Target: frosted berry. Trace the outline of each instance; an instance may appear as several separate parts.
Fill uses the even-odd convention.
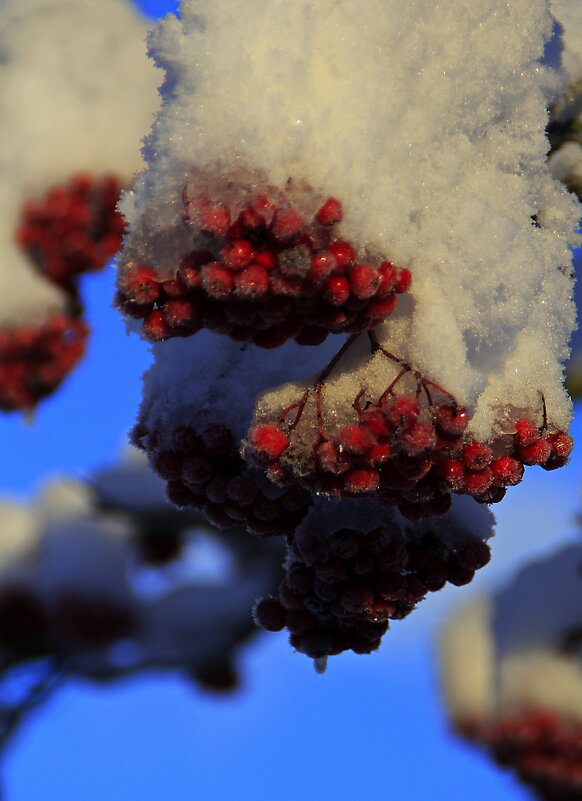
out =
[[[481,470],[489,465],[492,460],[492,453],[490,448],[486,445],[476,442],[469,442],[463,447],[462,456],[462,460],[464,465],[468,470],[477,471]]]
[[[350,283],[344,276],[333,276],[326,280],[324,296],[328,302],[335,306],[341,306],[346,303],[350,296]]]
[[[515,427],[516,431],[515,435],[516,443],[522,446],[527,446],[533,444],[540,436],[539,430],[531,420],[523,418],[516,421]]]
[[[315,216],[318,222],[322,225],[332,225],[342,220],[343,214],[342,204],[331,196],[318,211]]]
[[[439,406],[437,410],[435,422],[440,431],[450,436],[457,437],[463,434],[469,421],[469,416],[465,408],[450,404]]]
[[[338,268],[344,268],[354,263],[356,259],[356,255],[354,250],[348,242],[342,241],[336,241],[330,245],[329,250],[336,262]]]
[[[257,427],[250,432],[249,440],[256,454],[268,460],[274,460],[280,457],[289,444],[289,440],[287,436],[278,426],[266,424]]]
[[[356,298],[361,299],[369,299],[375,295],[380,284],[380,279],[377,270],[367,264],[356,264],[349,273],[349,283],[351,291]]]
[[[526,445],[521,443],[517,448],[521,461],[526,465],[543,465],[551,455],[552,449],[550,442],[538,436],[538,438]]]
[[[386,419],[395,426],[410,426],[415,423],[420,413],[420,405],[416,399],[406,395],[402,395],[394,398],[389,402],[385,410]]]
[[[242,239],[234,239],[226,244],[221,251],[221,262],[227,267],[233,270],[240,270],[247,266],[251,263],[253,255],[253,247],[249,241]]]
[[[518,484],[522,479],[524,470],[523,464],[512,457],[507,456],[503,456],[491,462],[490,467],[493,478],[496,483],[501,486],[510,486]]]
[[[276,632],[282,630],[285,626],[286,614],[286,610],[276,598],[263,598],[257,602],[254,608],[253,613],[256,623],[267,631]]]

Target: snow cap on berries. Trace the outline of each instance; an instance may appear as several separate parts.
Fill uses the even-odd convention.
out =
[[[136,259],[154,260],[161,278],[172,274],[190,245],[182,219],[184,179],[202,195],[228,194],[235,213],[240,192],[267,186],[286,187],[311,220],[320,210],[319,193],[340,203],[343,217],[334,224],[338,236],[358,245],[358,266],[375,254],[410,269],[412,302],[404,295],[381,333],[382,344],[447,388],[471,414],[471,430],[481,441],[511,426],[514,410],[527,410],[541,424],[541,395],[545,398],[550,421],[564,430],[570,421],[570,403],[562,387],[562,365],[574,319],[570,252],[579,211],[574,199],[550,176],[545,160],[547,141],[544,133],[548,96],[556,88],[556,77],[538,63],[553,25],[544,0],[489,0],[481,4],[449,3],[445,9],[429,0],[411,5],[394,0],[372,0],[363,7],[354,0],[288,3],[259,1],[233,14],[230,0],[208,4],[183,0],[180,19],[168,14],[149,37],[151,55],[167,72],[162,108],[147,142],[147,166],[122,204],[131,226],[127,246]],[[358,268],[353,281],[356,294],[363,297],[372,289],[365,270]]]

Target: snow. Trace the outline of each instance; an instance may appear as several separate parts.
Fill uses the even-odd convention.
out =
[[[116,675],[151,665],[187,668],[227,659],[235,646],[253,631],[251,609],[255,598],[273,591],[283,555],[279,543],[257,543],[232,531],[225,538],[206,525],[193,525],[193,513],[176,511],[161,495],[162,481],[153,478],[142,456],[138,462],[125,460],[99,473],[87,484],[66,477],[56,478],[47,483],[27,507],[7,498],[0,503],[2,559],[0,566],[0,587],[20,588],[32,594],[50,614],[64,597],[81,606],[84,600],[126,611],[136,626],[127,639],[114,643],[75,642],[62,645],[58,618],[49,634],[50,647],[70,649],[67,658],[70,669],[87,676]],[[181,517],[187,545],[172,566],[157,568],[138,563],[135,539],[140,535],[140,514],[174,526]],[[110,505],[106,510],[99,507],[100,493],[107,497],[117,475],[121,487],[131,485],[131,499],[109,497]],[[156,571],[159,575],[158,593],[143,593],[144,580]],[[28,655],[17,654],[18,660]]]
[[[551,0],[551,12],[562,28],[563,53],[562,60],[565,71],[570,83],[575,83],[582,79],[582,7],[577,0]]]
[[[543,394],[551,423],[566,429],[571,415],[570,401],[562,387],[562,367],[574,322],[570,246],[577,241],[574,231],[580,211],[576,201],[551,175],[545,162],[547,102],[556,95],[563,79],[539,61],[553,24],[544,0],[485,0],[481,3],[383,0],[324,0],[320,3],[255,0],[242,6],[226,0],[211,3],[183,0],[179,18],[169,14],[149,36],[150,54],[166,74],[162,90],[163,105],[144,146],[147,164],[121,204],[130,224],[122,269],[138,260],[155,266],[162,278],[174,274],[179,257],[192,247],[181,220],[183,186],[210,193],[230,182],[283,187],[290,177],[309,207],[309,190],[340,198],[346,212],[337,234],[359,244],[359,255],[378,254],[412,270],[412,298],[402,298],[396,315],[378,331],[383,344],[449,390],[474,415],[470,431],[483,440],[502,432],[525,410],[541,423]],[[350,405],[355,394],[337,390],[333,408]],[[351,379],[360,386],[369,383],[365,365]]]
[[[506,587],[491,597],[478,599],[457,613],[447,625],[441,638],[443,686],[450,712],[454,720],[492,718],[532,709],[551,709],[567,719],[582,722],[582,669],[579,656],[566,650],[565,645],[570,635],[582,632],[582,547],[576,543],[525,567]]]

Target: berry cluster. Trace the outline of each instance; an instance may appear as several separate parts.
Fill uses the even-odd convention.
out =
[[[16,238],[21,247],[26,251],[35,267],[49,280],[70,292],[75,292],[75,280],[80,274],[102,268],[119,249],[124,228],[123,218],[116,208],[121,188],[119,181],[114,175],[105,175],[97,178],[89,174],[77,174],[66,184],[51,187],[42,198],[27,202],[22,209],[20,225],[16,233]]]
[[[251,463],[262,467],[273,481],[282,485],[294,484],[336,500],[348,497],[370,497],[382,504],[397,507],[404,516],[414,519],[442,514],[451,506],[451,493],[468,494],[484,504],[501,501],[507,487],[520,483],[526,465],[540,465],[549,471],[565,464],[572,448],[572,438],[563,431],[549,431],[545,417],[541,428],[525,417],[515,422],[515,433],[499,436],[491,445],[479,442],[465,432],[471,416],[448,392],[375,344],[399,369],[395,378],[380,396],[363,404],[366,389],[360,392],[352,404],[358,419],[330,435],[325,430],[322,407],[322,391],[325,378],[352,342],[348,341],[319,378],[314,389],[310,388],[301,399],[283,411],[275,422],[259,423],[250,428],[247,455]],[[305,453],[306,434],[300,423],[310,396],[314,396],[316,424],[311,446]],[[416,386],[412,392],[395,392],[399,382],[407,373],[416,376]]]
[[[480,742],[489,750],[500,765],[514,769],[522,781],[534,789],[537,796],[545,801],[578,801],[582,796],[582,727],[578,724],[562,720],[558,715],[549,710],[532,710],[513,717],[485,723],[467,723],[458,727],[467,738]]]
[[[331,333],[358,332],[374,328],[395,310],[398,294],[408,291],[411,279],[409,271],[376,257],[359,262],[353,245],[334,236],[334,227],[343,217],[342,206],[335,198],[328,198],[309,222],[280,192],[276,199],[268,195],[255,195],[237,215],[227,203],[215,203],[205,198],[184,202],[184,219],[193,232],[199,247],[186,254],[180,264],[175,278],[163,281],[158,279],[153,268],[143,263],[127,263],[119,283],[118,305],[128,316],[143,320],[143,334],[152,341],[192,334],[204,327],[242,342],[251,341],[260,347],[275,348],[291,338],[303,345],[318,345]]]
[[[119,248],[123,229],[123,219],[116,209],[121,185],[115,176],[107,175],[97,178],[87,174],[77,174],[66,185],[52,186],[41,199],[29,201],[22,209],[20,224],[16,232],[16,239],[41,275],[65,293],[62,312],[49,318],[40,325],[3,326],[0,332],[0,408],[5,411],[33,409],[40,400],[53,392],[83,355],[88,328],[82,317],[83,308],[78,293],[78,278],[81,273],[102,268]]]
[[[76,317],[63,313],[51,317],[43,324],[36,326],[0,329],[0,408],[5,411],[12,411],[18,409],[33,409],[41,399],[52,393],[83,355],[88,332],[87,325]]]
[[[292,544],[287,565],[287,574],[280,586],[278,598],[270,597],[261,599],[255,606],[255,620],[268,631],[289,630],[291,646],[317,660],[350,649],[357,653],[369,653],[378,648],[390,620],[398,620],[407,616],[428,592],[440,590],[447,582],[460,586],[471,582],[475,572],[490,560],[489,546],[479,540],[471,539],[457,545],[448,544],[432,532],[426,531],[418,536],[405,535],[398,529],[379,526],[367,532],[343,528],[323,540],[315,535],[302,539],[300,550]]]
[[[192,507],[201,510],[211,524],[221,529],[244,526],[252,533],[258,536],[280,534],[291,535],[305,514],[311,501],[309,494],[300,488],[282,489],[271,484],[256,471],[251,470],[239,454],[237,440],[229,428],[221,424],[210,424],[198,431],[192,426],[178,426],[170,433],[171,446],[160,446],[156,433],[151,433],[139,422],[130,434],[132,443],[146,452],[153,470],[167,483],[168,499],[178,507]]]
[[[37,596],[32,588],[16,584],[4,586],[0,594],[0,643],[9,654],[13,651],[18,658],[28,658],[79,646],[91,648],[103,647],[115,641],[131,635],[136,626],[130,609],[103,598],[97,599],[71,593],[61,595],[54,599],[54,606],[47,608]]]

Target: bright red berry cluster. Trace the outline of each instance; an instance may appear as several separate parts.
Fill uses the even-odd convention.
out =
[[[291,646],[312,658],[319,659],[350,649],[357,653],[369,653],[378,647],[390,621],[405,618],[429,592],[440,590],[447,582],[463,586],[471,581],[475,572],[489,561],[490,549],[483,541],[471,539],[455,546],[448,544],[431,532],[425,532],[416,537],[407,536],[398,530],[381,526],[367,532],[344,528],[324,539],[314,536],[301,540],[301,552],[292,544],[287,563],[287,574],[280,586],[278,598],[268,597],[259,601],[255,608],[255,618],[262,627],[270,631],[289,630]]]
[[[97,177],[87,174],[77,174],[66,184],[51,187],[41,199],[28,201],[22,209],[20,225],[16,233],[16,240],[26,252],[37,269],[52,282],[70,291],[75,291],[74,279],[82,273],[101,269],[119,249],[124,228],[123,218],[116,208],[121,188],[119,180],[113,174]]]
[[[541,709],[521,712],[515,716],[489,722],[472,722],[459,725],[460,731],[468,738],[482,744],[500,765],[514,770],[522,781],[533,789],[538,797],[547,801],[578,801],[582,796],[582,728],[579,723],[565,721],[552,711]]]
[[[304,345],[319,345],[330,333],[359,332],[374,328],[394,311],[398,294],[408,291],[411,279],[409,271],[377,258],[359,261],[353,245],[334,236],[334,227],[343,217],[341,203],[330,197],[309,221],[287,200],[274,200],[267,195],[255,195],[236,216],[227,203],[212,203],[207,198],[185,203],[183,215],[199,246],[184,256],[173,279],[160,281],[152,267],[144,264],[127,265],[119,282],[118,305],[128,315],[142,320],[145,337],[155,341],[174,336],[187,336],[203,328],[266,348],[276,348],[290,338]]]
[[[19,409],[33,409],[41,399],[51,394],[82,356],[84,352],[88,329],[84,322],[76,317],[63,313],[51,317],[43,324],[36,326],[23,326],[13,329],[8,328],[0,329],[0,408],[5,411],[11,411]]]
[[[280,534],[291,535],[304,516],[311,502],[310,494],[297,487],[282,489],[271,484],[257,471],[250,468],[239,455],[239,443],[229,428],[221,424],[210,424],[200,431],[191,426],[178,426],[171,432],[171,445],[161,446],[155,433],[150,434],[145,426],[139,423],[133,429],[131,440],[134,445],[146,451],[152,468],[166,482],[169,501],[179,507],[191,507],[202,510],[209,522],[220,529],[244,526],[252,533],[258,536]]]
[[[271,480],[281,485],[297,485],[333,499],[369,497],[384,505],[396,506],[404,516],[414,519],[443,514],[451,505],[451,493],[466,494],[485,504],[502,500],[506,487],[520,483],[526,465],[540,465],[549,471],[565,464],[572,448],[572,438],[563,431],[550,431],[545,422],[540,428],[528,419],[517,420],[514,433],[499,437],[489,445],[477,441],[465,432],[470,418],[466,409],[458,405],[452,395],[392,355],[384,352],[401,367],[396,377],[379,397],[362,405],[365,390],[361,391],[352,404],[358,419],[332,434],[326,433],[322,409],[322,391],[327,368],[312,389],[280,414],[276,421],[254,425],[249,431],[247,455],[252,463],[265,469]],[[313,394],[316,411],[316,430],[307,456],[304,447],[308,437],[300,425],[307,403]],[[417,375],[417,389],[411,394],[395,392],[399,380],[408,372]],[[296,439],[300,440],[301,451],[297,452]]]

